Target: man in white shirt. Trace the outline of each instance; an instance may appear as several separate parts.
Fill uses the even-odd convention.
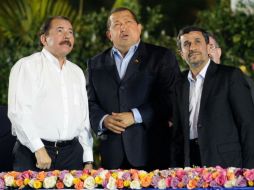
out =
[[[13,134],[17,136],[17,141],[14,150],[14,160],[13,169],[17,171],[32,170],[77,169],[92,168],[93,155],[92,150],[93,140],[90,131],[86,85],[85,77],[81,69],[76,65],[66,59],[66,55],[70,53],[74,44],[73,28],[69,19],[61,16],[57,16],[47,19],[41,28],[40,35],[40,41],[43,46],[43,50],[21,59],[13,66],[10,75],[8,105],[8,115],[11,121]]]

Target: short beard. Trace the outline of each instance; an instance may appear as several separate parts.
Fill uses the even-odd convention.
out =
[[[193,63],[188,62],[188,64],[190,67],[191,68],[197,68],[201,66],[203,63],[204,65],[204,61],[200,60],[201,61],[191,62]]]

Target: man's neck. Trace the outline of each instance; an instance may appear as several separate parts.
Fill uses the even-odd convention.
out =
[[[64,56],[58,56],[52,53],[52,55],[54,55],[58,61],[61,69],[62,69],[62,68],[66,61],[66,57]]]

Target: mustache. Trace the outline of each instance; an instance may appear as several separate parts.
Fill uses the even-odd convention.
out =
[[[67,45],[70,47],[72,46],[72,44],[69,40],[66,40],[62,41],[58,44],[62,45],[66,44]]]
[[[194,54],[199,54],[201,52],[195,51],[190,51],[190,54],[189,52],[188,57],[190,57]]]

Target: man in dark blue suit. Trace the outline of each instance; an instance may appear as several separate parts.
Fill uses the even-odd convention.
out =
[[[174,136],[172,148],[172,166],[206,166],[239,167],[254,168],[254,145],[253,141],[254,135],[254,106],[251,98],[249,86],[244,78],[243,73],[237,68],[216,64],[208,56],[211,52],[208,33],[204,30],[197,27],[192,26],[181,29],[178,35],[178,46],[182,57],[187,63],[190,69],[182,73],[182,77],[176,84],[174,114]]]
[[[148,150],[152,148],[148,142],[152,145],[164,138],[158,135],[148,140],[149,133],[160,130],[159,121],[166,124],[165,129],[170,129],[167,127],[168,119],[172,113],[171,99],[170,97],[175,80],[179,72],[179,68],[175,57],[172,52],[165,48],[141,42],[140,38],[142,27],[138,21],[135,14],[130,10],[126,8],[118,8],[112,11],[108,19],[107,28],[108,26],[107,37],[113,42],[113,47],[88,60],[88,92],[91,126],[100,139],[100,152],[102,160],[102,166],[108,169],[123,168],[147,168],[148,156]],[[169,159],[165,160],[169,146],[165,147],[163,143],[153,149],[161,149],[160,154],[156,155],[159,160],[167,162],[164,167],[169,167]],[[149,169],[153,169],[157,163],[149,158]],[[169,134],[163,134],[169,138]]]

